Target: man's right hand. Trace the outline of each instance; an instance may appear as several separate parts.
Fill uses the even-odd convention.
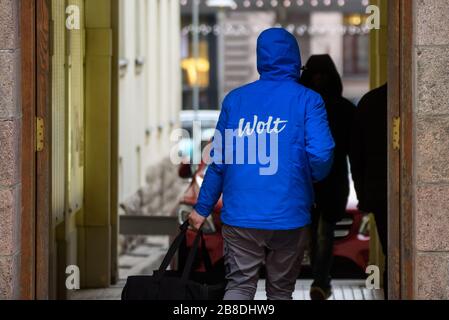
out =
[[[206,218],[197,213],[196,209],[195,211],[194,209],[190,215],[189,214],[188,220],[191,227],[197,231],[200,230],[204,223],[206,219]]]

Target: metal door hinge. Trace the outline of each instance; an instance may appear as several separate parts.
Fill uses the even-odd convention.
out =
[[[401,123],[401,118],[399,117],[394,117],[393,120],[393,127],[392,131],[393,137],[393,149],[396,151],[400,150],[400,146],[401,140],[400,142]]]
[[[36,151],[39,152],[43,151],[44,147],[44,119],[40,117],[36,117]]]

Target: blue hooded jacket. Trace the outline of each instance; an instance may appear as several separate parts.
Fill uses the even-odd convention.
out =
[[[332,166],[334,143],[329,127],[324,103],[319,94],[299,84],[301,65],[300,51],[296,39],[284,29],[274,28],[264,31],[259,37],[257,47],[257,61],[260,80],[232,91],[224,100],[211,153],[213,160],[206,173],[195,209],[201,216],[208,217],[223,193],[222,222],[230,226],[254,229],[271,230],[290,230],[306,226],[311,223],[310,211],[314,200],[313,183],[325,179]],[[243,144],[245,154],[240,153]],[[235,132],[234,137],[228,132]]]

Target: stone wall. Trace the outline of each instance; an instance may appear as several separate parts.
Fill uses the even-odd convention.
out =
[[[20,193],[21,188],[20,179],[20,147],[21,125],[20,80],[20,57],[19,24],[19,0],[0,0],[0,300],[18,298],[19,294],[19,269],[20,264],[19,257],[20,247],[19,243],[20,225]]]
[[[416,270],[415,295],[417,299],[449,299],[449,25],[448,21],[449,13],[449,2],[445,0],[415,0],[415,46],[414,50],[415,64],[415,104],[414,108],[415,122],[415,211]]]

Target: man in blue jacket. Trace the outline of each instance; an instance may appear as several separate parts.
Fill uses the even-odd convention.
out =
[[[301,61],[299,46],[295,38],[283,28],[274,28],[264,31],[259,37],[257,47],[259,80],[233,91],[225,98],[218,123],[212,151],[212,162],[207,171],[196,206],[189,217],[190,225],[199,230],[223,193],[223,205],[221,216],[223,227],[225,270],[228,283],[224,300],[253,300],[256,292],[260,266],[265,263],[267,274],[266,291],[269,300],[291,300],[308,238],[308,227],[312,221],[310,213],[314,200],[313,183],[324,179],[329,173],[333,158],[334,142],[329,128],[325,106],[321,96],[299,84]]]

